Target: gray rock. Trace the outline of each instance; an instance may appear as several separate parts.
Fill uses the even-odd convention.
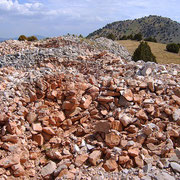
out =
[[[180,174],[180,164],[179,164],[175,162],[171,162],[170,165],[172,169],[176,172],[179,172]]]
[[[151,177],[147,175],[148,176],[144,176],[140,179],[143,180],[151,180]]]
[[[152,164],[148,163],[150,164],[145,165],[143,168],[144,173],[149,173],[150,172],[152,168]]]
[[[67,169],[67,166],[65,165],[61,165],[54,171],[54,175],[55,177],[58,176],[61,171],[61,170],[66,169]]]
[[[162,172],[158,174],[153,178],[156,180],[175,180],[175,178],[167,173],[166,172]]]
[[[42,177],[44,177],[48,175],[51,175],[56,169],[56,163],[55,163],[52,161],[51,160],[48,164],[41,169],[41,173]]]
[[[176,121],[180,120],[180,109],[178,109],[174,111],[173,116],[173,120]]]

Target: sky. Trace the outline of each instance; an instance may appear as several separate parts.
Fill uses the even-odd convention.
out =
[[[27,36],[34,35],[41,35],[49,37],[64,35],[68,33],[73,34],[81,34],[85,36],[94,31],[104,26],[108,23],[116,21],[139,18],[146,16],[153,15],[157,15],[170,18],[175,21],[180,22],[180,0],[0,0],[0,37],[8,38],[17,37],[22,34]]]

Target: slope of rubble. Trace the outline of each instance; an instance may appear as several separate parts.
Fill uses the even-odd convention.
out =
[[[80,39],[76,37],[66,36],[32,42],[7,41],[0,44],[0,112],[0,179],[4,180],[9,179],[96,179],[154,179],[161,180],[166,179],[170,180],[180,179],[180,65],[175,64],[161,65],[153,63],[140,61],[136,62],[130,61],[131,58],[126,50],[115,42],[102,38],[95,40]]]

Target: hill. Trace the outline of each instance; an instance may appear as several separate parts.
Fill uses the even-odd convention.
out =
[[[180,51],[178,54],[174,53],[173,53],[166,51],[166,45],[161,43],[157,43],[149,42],[148,43],[151,48],[152,52],[156,57],[158,63],[163,64],[169,64],[171,63],[180,64]],[[134,52],[137,47],[138,47],[139,43],[138,41],[126,40],[117,41],[120,43],[120,44],[126,47],[131,55],[133,55]]]
[[[150,16],[132,20],[119,21],[108,24],[104,27],[95,31],[87,36],[90,38],[93,37],[106,37],[111,33],[115,35],[116,39],[117,40],[118,40],[125,35],[126,36],[128,36],[132,34],[134,35],[138,33],[142,34],[144,38],[152,37],[156,38],[158,42],[165,43],[171,43],[169,42],[179,43],[180,41],[180,23],[174,21],[169,18],[158,16],[152,15]]]

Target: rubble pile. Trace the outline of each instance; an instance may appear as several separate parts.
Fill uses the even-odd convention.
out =
[[[153,63],[135,62],[124,59],[108,51],[91,49],[79,43],[79,47],[75,50],[77,39],[67,41],[62,38],[53,38],[36,43],[37,50],[29,50],[29,53],[37,51],[37,58],[29,58],[24,55],[24,62],[13,64],[5,61],[0,71],[0,139],[0,179],[7,179],[92,179],[129,179],[178,179],[180,175],[180,73],[180,65],[173,64],[165,65],[160,65]],[[19,62],[23,58],[18,58],[13,55],[8,55],[14,58],[14,62]],[[68,52],[68,46],[72,51],[63,54],[55,52]],[[25,66],[28,59],[30,64]],[[40,60],[38,52],[42,55]]]

